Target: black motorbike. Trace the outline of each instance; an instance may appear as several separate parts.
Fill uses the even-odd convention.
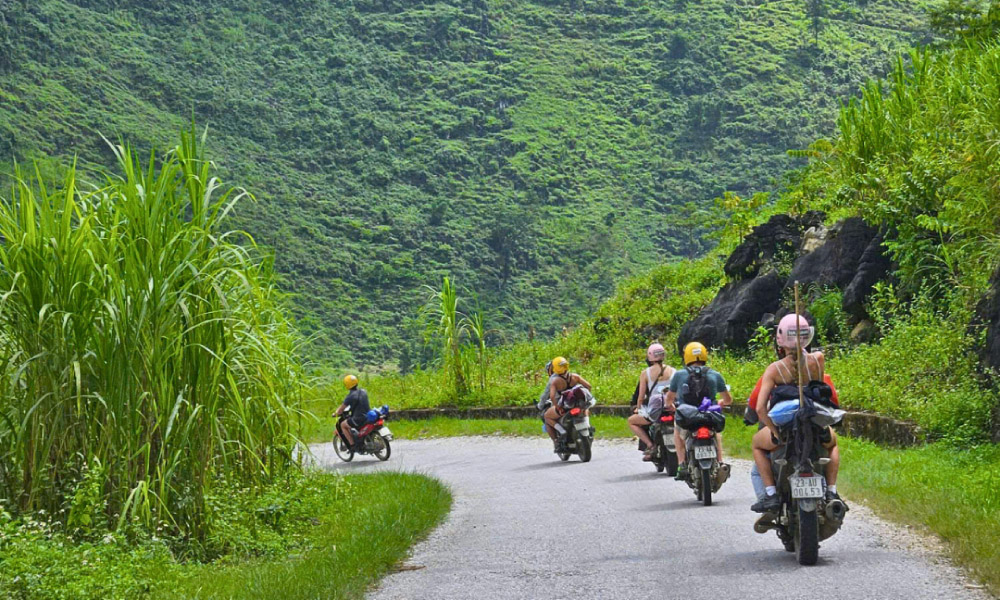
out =
[[[721,407],[704,403],[699,407],[681,405],[677,407],[678,426],[683,427],[690,432],[685,444],[687,472],[686,482],[695,492],[696,498],[706,506],[711,506],[714,493],[718,491],[729,476],[730,466],[719,461],[716,445],[717,434],[725,428],[725,418],[721,413]]]
[[[595,428],[590,425],[588,412],[596,403],[593,397],[580,391],[571,390],[563,393],[560,399],[560,407],[562,414],[557,422],[556,452],[560,459],[565,462],[573,455],[578,455],[582,462],[589,462],[592,457],[592,446],[595,434]]]
[[[825,467],[830,461],[823,443],[829,441],[828,425],[835,424],[807,398],[788,425],[779,428],[781,446],[771,453],[772,467],[781,504],[778,514],[765,514],[754,526],[758,533],[775,530],[785,549],[795,554],[800,565],[815,565],[818,559],[819,542],[833,536],[842,525],[847,509],[846,505],[837,498],[827,499]]]
[[[655,446],[652,456],[652,463],[658,472],[664,472],[671,477],[677,475],[678,461],[674,440],[674,413],[663,412],[653,419],[650,425],[643,427]],[[645,444],[639,441],[639,450],[646,450]]]

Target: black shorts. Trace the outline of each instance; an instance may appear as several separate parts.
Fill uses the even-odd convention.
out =
[[[366,417],[362,415],[359,419],[353,416],[347,419],[347,423],[354,429],[359,429],[364,426],[367,422]]]

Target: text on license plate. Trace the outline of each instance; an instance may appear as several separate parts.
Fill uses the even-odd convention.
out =
[[[387,437],[392,435],[390,430],[386,427],[381,427],[378,433],[384,437]]]
[[[793,477],[789,478],[792,498],[797,499],[822,498],[824,494],[823,490],[822,477],[817,476],[811,477]]]
[[[712,459],[717,457],[716,449],[714,445],[709,446],[695,446],[694,451],[695,459],[697,460],[708,459]]]

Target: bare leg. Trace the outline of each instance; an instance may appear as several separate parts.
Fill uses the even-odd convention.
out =
[[[636,436],[645,444],[647,448],[652,448],[654,444],[644,428],[644,426],[649,426],[649,421],[636,413],[628,418],[627,422],[629,427]]]
[[[723,463],[722,438],[722,434],[717,432],[716,437],[716,445],[718,462]]]
[[[343,421],[340,426],[343,434],[349,445],[354,445],[354,440],[350,430],[350,426],[347,421]]]
[[[546,425],[546,430],[553,442],[555,442],[557,438],[557,433],[555,426],[558,419],[558,413],[554,407],[550,407],[544,414],[544,418]]]
[[[826,473],[827,485],[836,485],[839,471],[840,459],[839,445],[837,445],[837,439],[836,434],[831,432],[833,436],[831,443],[826,446],[829,454],[830,461],[826,468]]]
[[[686,448],[685,444],[681,438],[680,428],[675,426],[674,431],[674,440],[675,448],[678,459],[678,463],[682,464],[686,463]]]
[[[753,438],[752,449],[755,463],[765,486],[774,486],[775,482],[768,453],[776,448],[771,439],[771,434],[769,429],[765,428],[757,432]]]

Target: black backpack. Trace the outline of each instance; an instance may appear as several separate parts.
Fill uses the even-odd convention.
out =
[[[702,400],[711,396],[710,384],[708,378],[708,369],[704,367],[685,367],[688,374],[685,391],[682,400],[685,403],[696,407],[701,405]]]

